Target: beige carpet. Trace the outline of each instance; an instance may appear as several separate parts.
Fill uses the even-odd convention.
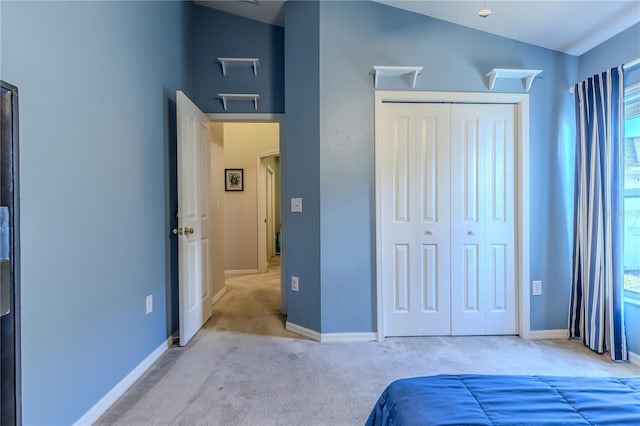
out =
[[[280,266],[279,257],[274,257],[269,264],[268,272],[261,274],[233,275],[227,276],[225,282],[226,292],[222,299],[214,305],[213,316],[205,326],[208,329],[261,335],[299,338],[301,337],[284,329],[286,318],[280,314]]]
[[[560,341],[526,341],[516,337],[441,337],[388,339],[382,343],[355,343],[321,344],[299,338],[286,332],[279,311],[279,284],[276,264],[268,274],[227,277],[228,292],[214,307],[214,316],[186,348],[171,347],[103,416],[97,424],[138,425],[361,425],[385,386],[396,378],[449,373],[576,375],[640,375],[640,367],[609,362],[608,357],[595,355],[578,342]]]

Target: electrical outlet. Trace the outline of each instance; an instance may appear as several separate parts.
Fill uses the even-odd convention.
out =
[[[148,295],[147,297],[146,295],[146,314],[150,314],[153,310],[153,297],[152,295]]]
[[[299,278],[296,276],[292,276],[291,279],[291,290],[297,292],[299,291]]]
[[[532,286],[532,293],[535,297],[536,296],[542,295],[542,281],[533,281]]]

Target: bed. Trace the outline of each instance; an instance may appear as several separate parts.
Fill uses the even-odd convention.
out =
[[[476,375],[438,375],[397,380],[386,388],[371,412],[366,425],[511,425],[515,424],[538,425],[564,424],[569,425],[640,425],[640,377],[562,377],[540,376]]]

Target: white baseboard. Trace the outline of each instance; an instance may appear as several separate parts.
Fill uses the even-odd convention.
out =
[[[324,343],[335,343],[358,342],[372,342],[377,340],[377,333],[372,332],[356,333],[320,333],[287,321],[286,326],[287,330],[305,337],[317,342]]]
[[[259,272],[259,270],[257,269],[244,269],[242,270],[225,270],[225,275],[230,275],[249,274],[255,274]]]
[[[567,329],[554,329],[550,330],[531,330],[527,335],[523,337],[529,340],[539,340],[562,339],[568,339],[569,335]]]
[[[212,305],[213,305],[219,300],[223,297],[227,290],[226,286],[225,288],[224,286],[221,290],[212,297]]]
[[[629,352],[628,355],[629,362],[634,365],[639,366],[640,366],[640,355],[632,352]]]
[[[317,342],[321,342],[321,334],[315,331],[298,325],[287,321],[286,324],[286,330],[287,330],[300,335],[308,338]]]
[[[97,421],[116,400],[125,393],[128,388],[149,369],[152,364],[167,350],[170,344],[170,338],[161,344],[139,364],[132,370],[117,384],[109,391],[90,409],[73,424],[79,426],[90,425]]]
[[[320,343],[331,343],[354,342],[373,342],[377,341],[377,333],[371,332],[364,332],[360,333],[321,333],[320,338]]]

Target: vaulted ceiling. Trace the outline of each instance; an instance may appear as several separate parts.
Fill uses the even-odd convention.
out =
[[[372,0],[380,3],[414,12],[546,48],[574,55],[580,55],[640,21],[640,0],[462,0],[436,0],[418,1],[396,0]],[[195,3],[252,19],[280,26],[284,26],[283,11],[285,0],[202,0]],[[485,8],[490,9],[493,13],[485,18],[479,17],[478,12]]]

